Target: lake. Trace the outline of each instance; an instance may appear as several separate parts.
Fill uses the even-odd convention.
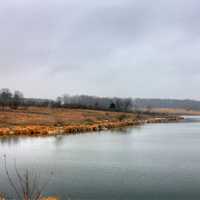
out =
[[[66,136],[46,137],[28,137],[0,138],[0,191],[8,193],[11,198],[12,190],[5,174],[3,155],[6,154],[7,158],[7,166],[14,180],[15,178],[14,172],[15,160],[18,170],[23,174],[27,168],[30,172],[31,176],[40,175],[39,182],[42,184],[51,178],[44,192],[47,195],[57,195],[64,199],[68,197],[72,200],[145,200],[185,200],[200,199],[200,117],[189,117],[184,121],[179,123],[157,124],[148,124],[143,126],[124,128],[124,129]]]

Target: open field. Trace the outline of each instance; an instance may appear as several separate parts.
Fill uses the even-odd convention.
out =
[[[132,113],[113,112],[105,111],[100,111],[81,109],[54,108],[30,107],[26,109],[22,108],[15,110],[9,109],[0,111],[0,136],[7,135],[45,135],[68,134],[76,133],[80,132],[97,131],[126,126],[133,125],[137,125],[142,123],[163,122],[173,121],[179,118],[175,116],[171,116],[155,115],[154,116],[148,115],[140,115]]]
[[[164,113],[169,114],[184,115],[200,115],[200,111],[196,110],[180,109],[164,108],[156,108],[152,109],[153,112]]]
[[[92,124],[101,121],[108,121],[106,120],[113,121],[127,119],[136,119],[137,116],[135,114],[131,114],[118,112],[110,112],[100,111],[81,109],[75,109],[55,108],[51,109],[47,108],[35,107],[31,107],[27,109],[10,110],[0,111],[0,127],[6,127],[22,125],[36,125],[57,126],[81,124]]]

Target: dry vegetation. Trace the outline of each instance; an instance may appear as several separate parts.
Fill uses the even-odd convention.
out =
[[[0,136],[7,135],[44,135],[67,134],[71,134],[79,132],[97,131],[125,126],[151,122],[158,122],[163,121],[176,120],[176,117],[164,119],[159,118],[155,116],[140,115],[131,113],[100,111],[81,109],[54,108],[37,107],[31,107],[24,109],[25,108],[20,108],[16,110],[8,109],[0,111]]]
[[[182,109],[180,109],[176,108],[178,109],[166,108],[156,108],[152,109],[153,112],[164,113],[172,114],[181,115],[200,115],[200,111],[196,110]]]
[[[80,124],[93,123],[93,122],[109,120],[110,121],[115,121],[120,119],[121,118],[127,118],[135,119],[135,115],[134,114],[130,114],[117,112],[111,112],[99,111],[79,109],[73,109],[55,108],[51,109],[47,108],[35,107],[30,107],[26,109],[11,110],[11,109],[4,111],[0,111],[0,127],[8,127],[22,125],[39,125],[56,126]]]
[[[20,173],[20,172],[17,167],[16,162],[15,163],[14,167],[15,175],[16,175],[14,179],[13,176],[12,177],[9,170],[7,167],[7,162],[6,155],[4,155],[4,166],[6,175],[8,179],[8,181],[15,194],[15,198],[13,198],[6,197],[6,195],[2,193],[0,193],[0,200],[14,199],[23,200],[60,200],[56,197],[47,197],[47,198],[43,196],[43,193],[46,187],[51,180],[53,174],[52,171],[48,178],[42,185],[40,182],[40,177],[38,174],[34,174],[34,175],[28,170],[25,171],[25,173]]]

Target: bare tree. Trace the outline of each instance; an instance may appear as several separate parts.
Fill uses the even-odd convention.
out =
[[[114,98],[100,97],[84,95],[78,95],[72,96],[68,95],[64,95],[61,97],[59,97],[59,102],[63,102],[60,104],[65,107],[83,108],[94,109],[108,110],[117,111],[125,111],[123,112],[132,111],[133,101],[131,98]]]
[[[53,173],[52,172],[48,180],[41,186],[40,186],[39,182],[39,178],[40,178],[37,174],[32,177],[27,169],[24,175],[22,175],[18,170],[15,161],[15,172],[17,177],[17,181],[14,181],[10,174],[8,170],[7,165],[6,155],[4,155],[4,165],[6,174],[10,185],[14,191],[17,198],[17,199],[22,200],[41,200],[42,196],[42,194],[44,191],[44,190],[50,181],[52,177]]]
[[[24,98],[23,93],[19,91],[15,91],[12,99],[12,108],[16,109],[23,104],[23,100]]]
[[[12,99],[12,94],[9,89],[5,88],[4,88],[0,90],[0,105],[1,105],[3,109],[7,106],[10,106]]]

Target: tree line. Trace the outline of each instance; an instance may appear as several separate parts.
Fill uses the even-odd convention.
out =
[[[122,111],[127,112],[132,110],[133,106],[133,100],[130,98],[120,98],[114,97],[116,98],[100,97],[84,95],[77,95],[71,96],[66,94],[60,97],[59,97],[55,100],[46,99],[32,98],[25,98],[22,92],[18,91],[14,91],[13,94],[9,89],[5,88],[0,90],[0,105],[2,109],[9,108],[16,109],[20,107],[27,107],[31,106],[44,107],[54,107],[75,108],[92,109],[103,110]]]
[[[22,92],[18,91],[14,91],[14,93],[12,93],[9,89],[5,88],[0,90],[0,104],[1,108],[9,107],[15,109],[16,109],[23,104],[23,101],[24,97]]]
[[[28,106],[59,108],[57,107],[74,108],[80,108],[101,110],[122,111],[127,112],[131,111],[135,111],[139,112],[144,109],[150,111],[155,108],[181,108],[191,110],[200,110],[200,101],[188,100],[166,99],[141,99],[123,98],[119,98],[115,97],[113,98],[84,95],[68,95],[66,94],[59,97],[55,100],[50,99],[30,98],[25,98],[22,92],[17,90],[12,93],[10,89],[4,88],[0,90],[0,109],[7,109],[5,108],[17,109],[20,107],[30,107]]]
[[[96,109],[103,110],[123,111],[126,112],[131,111],[133,107],[133,100],[130,98],[120,98],[114,97],[116,98],[100,97],[84,95],[76,95],[72,96],[68,95],[63,95],[62,97],[58,97],[57,100],[57,104],[63,106],[63,107],[80,108]]]

